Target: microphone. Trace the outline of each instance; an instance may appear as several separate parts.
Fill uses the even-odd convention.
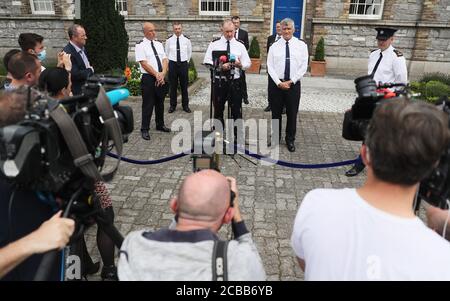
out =
[[[122,89],[118,89],[107,92],[106,95],[107,95],[112,106],[116,105],[117,104],[121,101],[128,98],[130,94],[129,90],[124,88],[120,88]]]
[[[235,69],[235,64],[236,58],[234,54],[230,54],[229,57],[229,61],[231,65],[231,69],[230,69],[232,74],[234,75]]]

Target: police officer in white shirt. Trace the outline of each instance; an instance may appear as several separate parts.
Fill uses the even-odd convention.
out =
[[[383,27],[375,28],[377,35],[376,37],[377,41],[378,49],[372,51],[369,57],[368,68],[368,74],[371,75],[377,84],[392,83],[400,83],[407,84],[407,71],[406,62],[403,54],[392,46],[394,39],[394,34],[398,29]],[[365,167],[360,157],[357,163],[355,163],[351,169],[346,172],[346,176],[351,177],[358,175]]]
[[[189,107],[188,88],[188,77],[189,63],[192,53],[192,47],[190,39],[182,33],[182,27],[181,23],[177,22],[173,24],[173,30],[174,34],[167,39],[165,45],[165,51],[169,61],[169,71],[170,93],[170,107],[168,113],[172,113],[175,111],[177,104],[177,92],[178,80],[181,88],[183,110],[188,113],[192,113]]]
[[[164,80],[168,70],[168,62],[164,48],[161,42],[156,41],[156,35],[155,26],[149,22],[143,24],[143,30],[145,38],[135,45],[136,62],[140,62],[140,70],[142,74],[141,84],[142,94],[142,112],[141,135],[144,140],[150,140],[149,129],[153,108],[155,107],[156,130],[164,132],[170,132],[169,128],[165,127],[164,120],[164,106],[163,102],[168,90],[167,84]]]
[[[284,104],[286,108],[287,121],[285,142],[286,141],[289,152],[295,152],[295,142],[296,131],[297,115],[299,107],[301,91],[301,85],[300,81],[307,69],[308,61],[308,52],[306,43],[293,36],[295,25],[293,20],[287,18],[281,21],[282,31],[282,38],[272,45],[269,50],[267,61],[268,72],[272,80],[269,85],[269,99],[271,100],[272,120],[279,120],[279,137],[281,140],[282,109]]]
[[[245,70],[251,66],[251,61],[244,45],[241,41],[236,40],[234,36],[235,26],[231,20],[225,20],[222,25],[222,29],[223,35],[211,42],[206,52],[203,63],[210,65],[215,65],[212,54],[216,50],[226,51],[228,55],[227,62],[219,66],[217,72],[214,76],[216,77],[214,88],[214,119],[220,120],[223,127],[224,123],[223,114],[226,100],[231,100],[231,115],[234,120],[242,119],[242,111],[243,87],[240,76],[240,70]],[[230,58],[235,58],[235,63],[229,62]]]

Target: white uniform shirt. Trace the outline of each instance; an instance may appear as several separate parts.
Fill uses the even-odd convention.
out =
[[[295,84],[303,77],[307,70],[308,62],[308,51],[306,43],[293,36],[289,41],[290,69],[290,80]],[[277,86],[282,81],[279,79],[284,79],[286,55],[286,39],[281,38],[269,48],[267,63],[268,73]]]
[[[248,54],[244,44],[240,42],[233,38],[230,42],[230,55],[234,55],[237,61],[241,62],[243,71],[251,66],[251,61]],[[213,65],[212,52],[218,50],[227,51],[227,41],[223,35],[221,38],[214,41],[210,43],[206,52],[203,63]],[[239,68],[236,68],[234,74],[234,79],[240,78],[240,72]]]
[[[183,62],[190,61],[192,54],[192,47],[191,42],[187,37],[182,34],[181,34],[179,38],[180,48],[180,52],[181,62]],[[171,61],[177,62],[177,36],[174,34],[166,40],[165,47],[165,51],[168,58]]]
[[[305,280],[429,280],[450,281],[450,243],[426,226],[418,217],[406,218],[390,214],[374,207],[361,198],[355,189],[316,189],[310,192],[305,196],[295,219],[291,241],[296,256],[305,260],[306,267],[305,274]]]
[[[135,51],[136,62],[145,61],[158,73],[158,64],[153,50],[151,45],[151,41],[146,38],[136,44]],[[165,52],[164,48],[161,42],[154,40],[153,39],[153,43],[158,55],[161,62],[161,66],[163,67],[163,60],[167,58]],[[140,71],[144,74],[148,73],[140,64]]]
[[[394,49],[392,45],[382,52],[383,56],[377,69],[374,75],[374,79],[377,84],[380,82],[383,83],[402,83],[407,84],[407,71],[406,62],[404,56],[399,52]],[[369,57],[368,68],[368,74],[370,75],[374,69],[375,65],[379,58],[381,50],[377,48],[377,50],[371,52]]]

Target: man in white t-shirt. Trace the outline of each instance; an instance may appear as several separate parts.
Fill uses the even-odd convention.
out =
[[[366,142],[361,149],[361,157],[368,168],[367,179],[362,187],[355,189],[316,189],[306,195],[296,216],[291,242],[301,267],[305,272],[305,280],[450,280],[450,243],[426,226],[414,213],[413,206],[419,182],[427,176],[435,166],[449,141],[448,120],[447,116],[431,105],[420,102],[410,102],[398,99],[380,104],[375,112],[367,132]]]

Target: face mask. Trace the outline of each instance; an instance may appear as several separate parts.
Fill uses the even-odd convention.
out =
[[[43,51],[38,54],[37,55],[37,59],[38,57],[39,61],[44,61],[46,58],[46,50],[43,50]]]

